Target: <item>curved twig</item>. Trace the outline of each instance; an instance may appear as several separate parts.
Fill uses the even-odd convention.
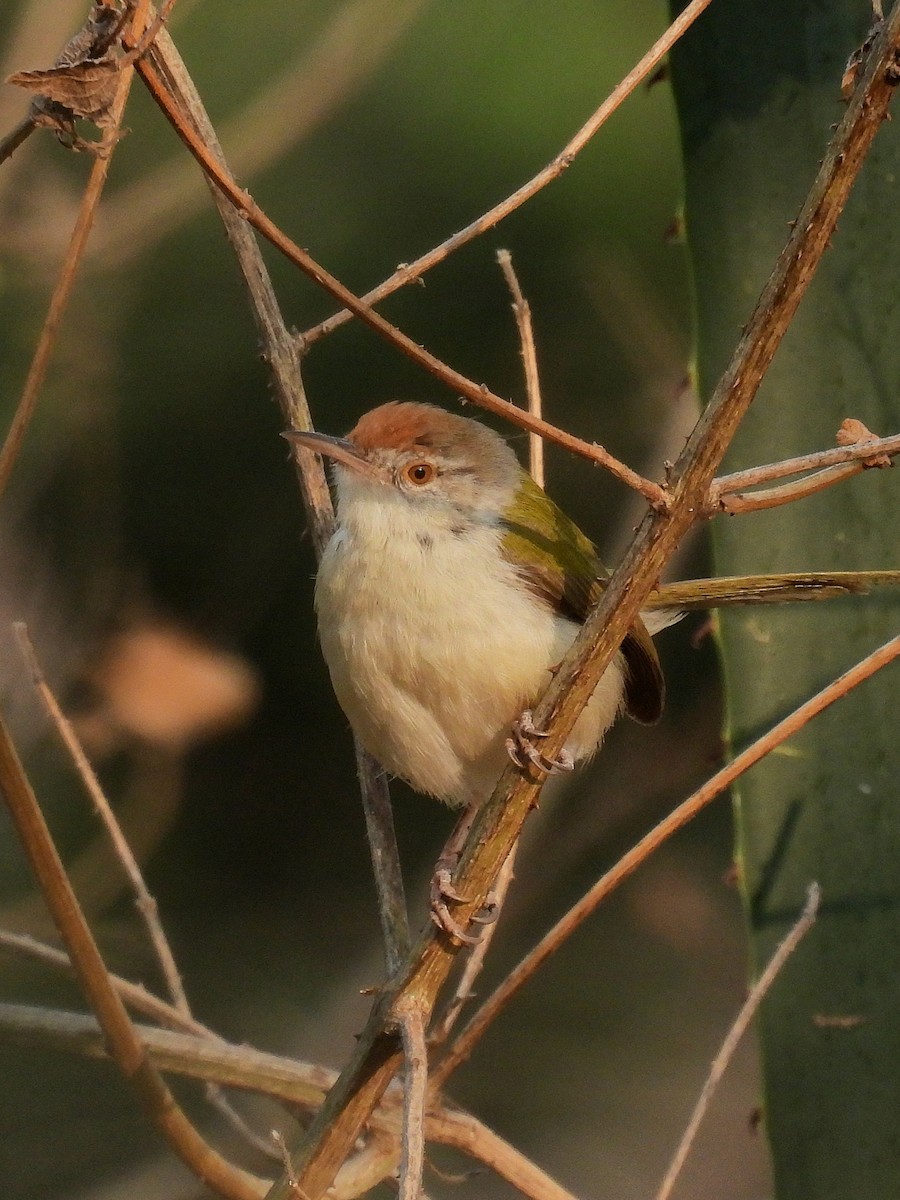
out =
[[[499,223],[542,189],[561,175],[610,117],[644,80],[650,76],[680,38],[713,0],[691,0],[656,42],[619,83],[589,119],[547,166],[509,196],[433,249],[410,263],[401,265],[390,277],[362,297],[367,304],[376,304],[402,287],[419,280],[422,275],[456,251]],[[299,335],[305,349],[351,319],[354,314],[348,307]]]

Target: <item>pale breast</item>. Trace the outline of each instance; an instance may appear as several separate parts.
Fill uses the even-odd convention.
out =
[[[317,599],[322,646],[338,698],[360,739],[393,772],[407,779],[415,787],[457,804],[467,800],[476,780],[494,769],[481,760],[500,749],[513,719],[538,693],[553,662],[558,636],[554,616],[523,590],[497,551],[497,529],[483,526],[456,535],[448,530],[421,537],[396,535],[373,551],[369,542],[341,531],[328,547],[318,574]]]
[[[407,780],[413,787],[452,804],[463,804],[488,793],[506,762],[505,740],[516,717],[536,700],[579,628],[557,615],[525,589],[498,551],[496,527],[479,526],[456,533],[446,530],[416,536],[414,532],[378,540],[339,530],[325,552],[317,578],[316,601],[322,646],[338,699],[360,741],[393,773]],[[610,668],[575,727],[568,748],[576,760],[592,753],[619,710],[622,692],[621,662]]]

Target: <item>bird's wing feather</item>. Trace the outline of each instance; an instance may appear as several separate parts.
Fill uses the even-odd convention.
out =
[[[514,519],[504,518],[501,550],[534,595],[560,614],[582,623],[599,597],[606,574],[593,544],[524,471]],[[650,724],[661,715],[664,699],[664,682],[658,658],[651,637],[641,621],[629,631],[621,648],[627,667],[625,702],[628,714],[638,721]]]

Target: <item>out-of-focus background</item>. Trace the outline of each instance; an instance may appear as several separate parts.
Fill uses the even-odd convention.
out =
[[[369,1006],[358,990],[381,979],[378,925],[348,732],[319,658],[312,609],[313,555],[241,282],[198,170],[136,83],[91,247],[27,444],[0,513],[0,692],[31,774],[111,967],[155,987],[160,984],[127,893],[73,774],[48,731],[8,627],[26,619],[47,672],[71,711],[149,878],[198,1016],[229,1038],[339,1067]],[[667,7],[656,0],[439,4],[431,0],[180,2],[169,26],[210,110],[235,172],[275,221],[353,289],[361,292],[471,220],[546,164],[664,27]],[[451,1094],[579,1194],[644,1198],[658,1182],[745,986],[745,952],[731,867],[731,820],[724,800],[642,870],[528,987],[454,1081]],[[679,142],[666,80],[638,93],[558,181],[506,221],[382,307],[404,330],[459,369],[504,395],[523,398],[517,337],[495,251],[508,247],[533,310],[547,416],[657,478],[690,427],[688,277],[678,233]],[[671,692],[667,716],[656,729],[618,728],[592,768],[544,794],[480,991],[484,992],[611,861],[714,766],[721,754],[714,652],[696,617],[660,637]],[[204,1194],[159,1144],[111,1068],[50,1051],[0,1046],[0,1191],[6,1199],[179,1200]],[[13,413],[90,162],[40,133],[0,168],[0,407],[4,430]],[[457,401],[364,329],[349,324],[313,349],[304,371],[316,425],[341,433],[368,407],[394,396]],[[752,1129],[757,1077],[748,1044],[710,1114],[678,1195],[752,1200],[768,1189],[765,1145]],[[596,469],[550,449],[547,487],[614,562],[641,507]],[[48,66],[85,14],[74,0],[13,0],[0,10],[2,72]],[[427,875],[453,818],[398,784],[392,790],[414,920],[423,921]],[[0,824],[0,926],[53,940],[53,932],[8,824]],[[3,999],[81,1008],[75,988],[42,966],[2,953]],[[266,248],[287,321],[302,330],[334,310],[324,294]],[[457,1184],[429,1175],[429,1195],[500,1198],[510,1189],[481,1173]],[[178,1087],[192,1113],[253,1170],[268,1166],[236,1145],[192,1088]],[[9,86],[0,90],[0,133],[24,115],[29,97]],[[686,547],[678,574],[704,573],[703,546]],[[457,1173],[470,1164],[438,1149],[435,1165]],[[264,1133],[274,1116],[242,1104]]]

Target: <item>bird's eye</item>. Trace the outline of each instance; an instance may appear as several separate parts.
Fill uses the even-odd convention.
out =
[[[429,483],[435,478],[436,470],[432,463],[424,461],[412,462],[404,468],[403,474],[406,481],[417,486],[421,486]]]

